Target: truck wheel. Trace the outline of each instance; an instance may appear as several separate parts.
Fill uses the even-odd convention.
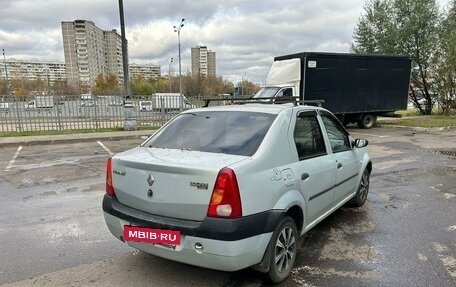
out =
[[[268,278],[274,283],[279,283],[287,279],[295,263],[297,252],[297,245],[298,235],[295,221],[290,216],[285,216],[280,222],[271,239],[269,249],[270,247],[269,258],[269,265]]]
[[[374,126],[376,122],[376,115],[372,114],[363,114],[358,121],[358,127],[368,129],[374,127]]]

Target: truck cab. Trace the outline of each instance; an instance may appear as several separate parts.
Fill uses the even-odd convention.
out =
[[[254,98],[259,99],[263,98],[280,97],[291,97],[296,96],[295,87],[290,87],[288,86],[284,87],[268,86],[264,86],[266,87],[262,87],[255,95]]]

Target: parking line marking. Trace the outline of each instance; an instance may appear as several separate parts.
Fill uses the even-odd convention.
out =
[[[22,149],[22,146],[19,146],[16,152],[6,168],[5,171],[9,171],[13,166],[19,154]]]
[[[103,148],[103,149],[109,153],[109,155],[113,155],[115,154],[111,152],[104,144],[99,141],[96,142]]]
[[[377,137],[382,138],[386,138],[390,136],[384,135],[376,135],[370,134],[360,133],[354,132],[350,132],[350,134],[355,134],[369,136]]]

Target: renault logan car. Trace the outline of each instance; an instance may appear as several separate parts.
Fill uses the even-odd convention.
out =
[[[207,268],[225,271],[234,271],[252,266],[268,274],[271,281],[277,283],[288,278],[296,259],[298,238],[345,203],[360,207],[366,201],[372,164],[366,149],[367,141],[362,139],[353,140],[334,115],[324,109],[312,106],[253,104],[213,107],[189,110],[179,114],[138,147],[115,155],[107,160],[106,189],[103,204],[105,221],[112,234],[132,247],[164,258]]]

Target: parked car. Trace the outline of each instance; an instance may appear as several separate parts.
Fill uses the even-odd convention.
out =
[[[85,101],[81,101],[80,106],[83,107],[93,107],[97,105],[97,102],[93,100],[83,100]]]
[[[10,103],[6,102],[0,102],[0,110],[7,111],[9,111],[10,105]]]
[[[152,101],[140,101],[139,104],[139,110],[142,111],[153,111],[153,106]]]
[[[372,164],[366,148],[367,140],[361,139],[354,140],[333,114],[324,109],[311,106],[255,104],[212,107],[189,110],[179,114],[138,147],[119,153],[108,159],[106,174],[106,193],[103,200],[104,219],[112,234],[132,247],[164,258],[202,267],[225,271],[235,271],[252,266],[259,271],[266,272],[273,283],[282,282],[289,276],[297,256],[297,239],[345,203],[361,207],[367,199]]]
[[[122,106],[124,105],[124,101],[121,99],[117,99],[110,101],[108,105],[111,106]]]

